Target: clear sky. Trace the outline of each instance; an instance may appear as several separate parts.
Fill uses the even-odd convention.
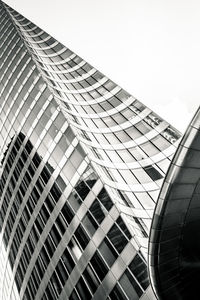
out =
[[[55,0],[3,0],[9,5],[14,8],[75,52],[133,95],[181,131],[184,131],[200,102],[200,0]]]

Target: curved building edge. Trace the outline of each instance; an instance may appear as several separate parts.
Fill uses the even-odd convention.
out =
[[[163,184],[155,210],[150,233],[149,244],[149,269],[151,282],[156,295],[161,300],[186,299],[199,299],[199,287],[200,273],[199,269],[200,255],[200,235],[199,231],[200,225],[200,199],[199,201],[200,191],[200,107],[187,129],[180,143],[172,161]]]

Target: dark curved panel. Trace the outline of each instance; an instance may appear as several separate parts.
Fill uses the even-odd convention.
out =
[[[149,269],[151,276],[151,282],[158,298],[163,300],[184,299],[199,299],[200,265],[200,108],[195,115],[182,140],[172,161],[164,182],[155,211],[151,229],[149,244]]]

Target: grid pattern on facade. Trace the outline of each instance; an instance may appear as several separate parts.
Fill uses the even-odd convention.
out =
[[[175,129],[144,105],[70,50],[58,42],[44,31],[16,12],[9,8],[8,9],[27,48],[54,96],[61,109],[69,121],[80,142],[100,177],[104,178],[104,182],[111,196],[124,214],[137,237],[138,246],[142,246],[143,255],[147,255],[147,237],[155,204],[164,176],[176,147],[180,135]]]
[[[166,171],[180,135],[176,130],[145,106],[67,48],[12,9],[0,2],[0,95],[2,104],[0,108],[0,146],[1,172],[0,191],[1,195],[0,208],[1,250],[0,257],[1,271],[1,284],[0,295],[2,299],[81,299],[130,299],[132,294],[136,298],[154,299],[149,283],[146,264],[147,242],[151,219],[156,199]]]

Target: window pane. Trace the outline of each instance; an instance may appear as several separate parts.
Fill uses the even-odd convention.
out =
[[[138,281],[145,290],[149,285],[149,282],[147,270],[147,267],[143,260],[142,260],[138,254],[137,254],[129,266],[130,269],[135,277],[136,277]]]

